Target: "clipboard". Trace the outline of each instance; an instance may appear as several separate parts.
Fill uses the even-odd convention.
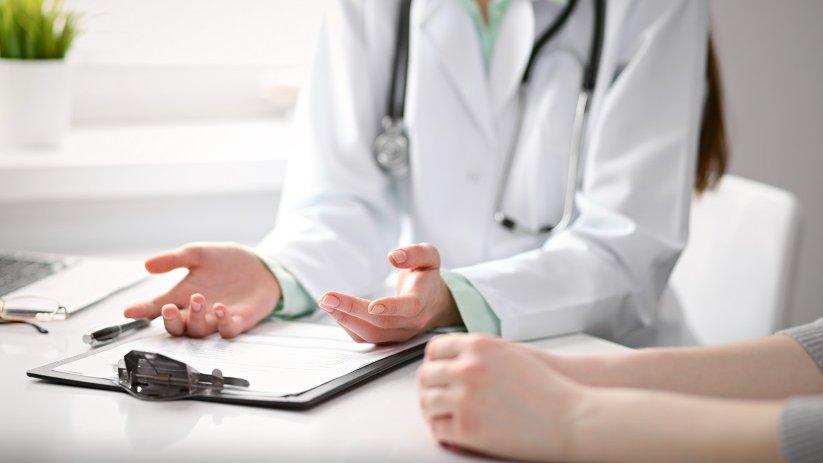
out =
[[[344,392],[354,388],[380,376],[422,358],[427,341],[423,342],[376,361],[321,385],[298,394],[282,396],[258,395],[247,393],[240,395],[214,395],[190,397],[184,400],[194,400],[236,404],[279,409],[304,410],[314,407]],[[59,384],[115,391],[127,393],[111,380],[53,370],[62,365],[117,347],[122,344],[134,341],[136,338],[129,338],[94,350],[26,371],[29,377]]]

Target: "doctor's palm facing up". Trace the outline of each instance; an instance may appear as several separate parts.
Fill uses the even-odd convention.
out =
[[[397,249],[388,254],[389,262],[400,270],[396,296],[379,298],[372,301],[353,296],[335,292],[328,292],[320,299],[320,307],[332,316],[357,341],[379,343],[404,341],[419,333],[436,327],[454,325],[461,321],[454,299],[440,274],[440,259],[438,251],[432,246],[427,244],[419,244]]]
[[[188,268],[189,274],[166,293],[126,308],[125,316],[135,318],[153,318],[162,315],[166,329],[170,334],[200,337],[216,332],[226,338],[231,338],[253,327],[271,313],[281,296],[281,289],[277,280],[256,254],[236,244],[194,244],[149,258],[144,265],[150,273],[163,273],[179,268]],[[427,243],[396,249],[389,254],[389,262],[400,271],[397,287],[397,295],[370,300],[338,292],[328,292],[320,299],[319,306],[336,320],[355,341],[378,343],[406,341],[419,333],[436,327],[459,324],[460,319],[455,303],[439,272],[440,258],[436,249]]]

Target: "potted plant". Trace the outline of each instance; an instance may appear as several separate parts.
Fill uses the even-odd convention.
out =
[[[77,33],[76,14],[63,11],[61,1],[27,0],[0,0],[0,141],[8,145],[28,146],[33,145],[59,145],[70,119],[70,104],[68,67],[65,58]]]

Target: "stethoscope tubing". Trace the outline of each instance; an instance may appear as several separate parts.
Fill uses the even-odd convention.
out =
[[[593,28],[588,61],[585,67],[575,112],[562,214],[557,224],[532,228],[522,226],[503,212],[502,206],[517,146],[515,142],[507,157],[501,181],[497,191],[494,217],[494,221],[511,232],[540,236],[558,232],[571,226],[575,213],[575,197],[581,178],[580,168],[585,130],[588,119],[591,99],[597,80],[605,33],[605,0],[594,0]],[[385,129],[377,138],[401,137],[405,151],[403,158],[407,169],[399,169],[396,162],[391,165],[383,159],[392,159],[381,151],[379,144],[375,144],[375,159],[379,167],[389,175],[399,178],[408,175],[409,145],[403,121],[408,68],[411,0],[402,0],[400,9],[391,84],[386,118],[396,130],[390,133]],[[522,98],[528,85],[532,70],[542,49],[563,27],[576,8],[577,0],[569,0],[566,6],[540,36],[534,45],[522,77],[518,97]],[[522,119],[522,113],[517,122],[518,138]]]

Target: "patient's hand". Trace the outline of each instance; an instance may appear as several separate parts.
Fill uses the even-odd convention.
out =
[[[326,292],[319,302],[320,307],[331,315],[349,334],[355,341],[377,343],[400,342],[407,340],[422,332],[437,327],[454,325],[460,323],[460,316],[450,291],[440,275],[440,257],[436,248],[427,244],[417,244],[394,250],[388,256],[389,262],[400,271],[396,295],[371,301],[361,298],[336,292]]]
[[[589,397],[593,389],[575,382],[553,370],[529,348],[498,339],[480,335],[451,334],[434,338],[427,346],[425,360],[418,372],[419,397],[423,415],[434,437],[441,443],[497,456],[527,460],[566,461],[573,451],[573,431],[578,421],[585,417]]]
[[[238,244],[190,244],[176,250],[156,255],[145,262],[146,269],[151,273],[164,273],[177,268],[189,268],[189,273],[169,291],[150,300],[134,304],[125,309],[124,316],[132,318],[154,318],[162,314],[167,331],[174,336],[184,335],[202,337],[217,331],[225,338],[233,337],[249,329],[272,312],[281,294],[277,280],[254,253]]]

